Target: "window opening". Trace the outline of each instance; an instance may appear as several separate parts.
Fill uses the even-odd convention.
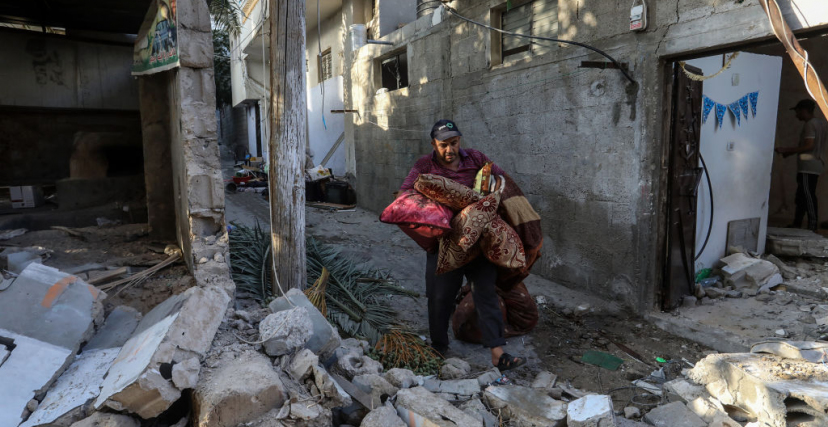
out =
[[[503,8],[500,16],[501,30],[527,35],[545,37],[557,37],[558,29],[558,0],[511,0],[512,8]],[[504,60],[509,57],[516,57],[523,53],[528,54],[546,54],[552,47],[553,43],[500,34],[502,56]]]
[[[331,49],[329,48],[321,53],[318,59],[319,81],[320,83],[326,80],[331,78],[333,76],[332,63],[332,58]]]
[[[381,61],[382,82],[382,86],[390,91],[406,87],[409,85],[408,79],[407,60],[407,56],[406,52],[401,52]]]

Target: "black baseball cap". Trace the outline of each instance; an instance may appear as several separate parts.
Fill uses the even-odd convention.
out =
[[[810,112],[813,112],[816,106],[816,102],[814,100],[810,99],[803,99],[798,102],[791,110],[794,110],[805,109]]]
[[[459,136],[463,136],[456,124],[450,120],[444,119],[436,122],[433,126],[430,134],[431,138],[439,141],[443,141],[452,137]]]

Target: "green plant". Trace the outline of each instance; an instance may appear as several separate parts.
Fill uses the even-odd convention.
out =
[[[376,345],[369,351],[368,355],[381,363],[386,369],[395,368],[409,369],[419,375],[431,375],[438,374],[442,363],[441,356],[414,333],[404,329],[393,329],[380,338]]]
[[[255,299],[261,302],[267,301],[273,294],[271,284],[271,240],[269,231],[264,230],[257,221],[255,227],[248,227],[231,222],[233,228],[229,233],[231,270],[232,277],[238,288],[250,293]]]

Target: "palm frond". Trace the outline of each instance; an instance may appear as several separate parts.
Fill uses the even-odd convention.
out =
[[[243,12],[239,3],[233,0],[207,0],[210,13],[216,29],[226,31],[234,36],[239,34],[241,26]]]

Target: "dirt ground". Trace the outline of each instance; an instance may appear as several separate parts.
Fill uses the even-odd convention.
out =
[[[63,231],[53,230],[32,231],[12,239],[0,242],[0,249],[7,248],[11,249],[38,246],[48,251],[48,257],[42,264],[60,269],[69,269],[87,264],[97,263],[111,268],[128,266],[132,272],[138,272],[167,258],[163,251],[169,242],[156,242],[149,239],[146,224],[123,225],[80,228],[75,230],[81,233],[83,237],[73,236]],[[117,305],[126,305],[134,308],[145,314],[156,305],[173,295],[178,294],[195,285],[194,279],[189,275],[185,265],[180,262],[160,271],[143,282],[119,292],[121,287],[109,292],[104,304],[107,315]],[[91,272],[92,277],[100,272]],[[86,279],[85,275],[79,277]]]

